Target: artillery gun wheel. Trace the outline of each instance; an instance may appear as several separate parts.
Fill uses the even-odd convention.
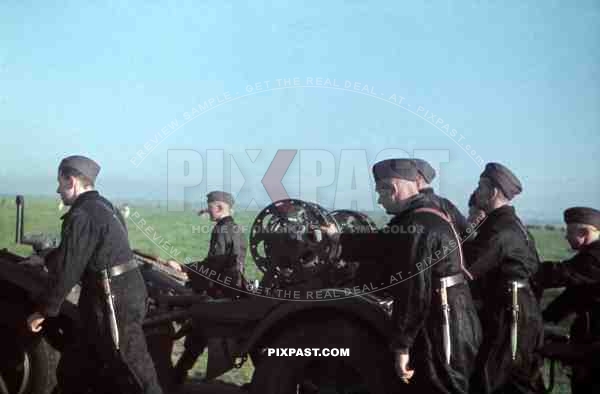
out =
[[[342,233],[360,234],[373,233],[377,232],[377,226],[373,220],[367,215],[358,211],[348,210],[336,210],[329,213],[329,216],[338,223],[339,228]],[[332,271],[333,276],[330,280],[331,286],[341,286],[343,287],[355,285],[360,278],[364,278],[365,274],[372,275],[373,267],[368,267],[361,268],[360,262],[339,260],[334,262],[335,270]],[[379,283],[370,280],[363,283]]]
[[[334,218],[330,216],[325,209],[316,204],[295,199],[286,199],[272,203],[261,211],[256,217],[251,229],[249,246],[251,254],[258,268],[265,274],[264,278],[269,282],[266,287],[279,283],[292,282],[308,272],[317,269],[322,264],[329,262],[332,245],[328,238],[321,233],[321,227],[333,224],[337,225]]]
[[[387,347],[365,328],[356,322],[340,318],[335,320],[327,321],[325,330],[322,322],[309,322],[290,325],[288,329],[266,346],[277,349],[307,349],[317,348],[321,350],[338,348],[349,349],[349,356],[332,357],[298,356],[281,357],[264,355],[255,370],[250,388],[251,394],[335,393],[378,394],[388,393],[393,384],[401,384],[394,381],[393,358]]]
[[[4,388],[0,386],[0,393],[15,394],[47,394],[51,393],[56,384],[56,377],[54,372],[58,363],[59,355],[43,338],[39,338],[24,347],[19,347],[16,352],[10,351],[11,354],[10,361],[7,365],[2,365],[0,372],[0,378],[4,384]],[[7,357],[6,352],[2,357]]]

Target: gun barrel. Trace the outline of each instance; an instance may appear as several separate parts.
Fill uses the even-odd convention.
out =
[[[185,282],[188,280],[187,275],[183,272],[179,272],[172,268],[167,265],[166,261],[157,256],[153,256],[149,254],[141,252],[138,250],[133,250],[134,258],[139,261],[145,264],[148,264],[160,271],[169,275],[175,278],[180,281]]]
[[[21,195],[16,195],[16,208],[17,206],[16,214],[15,237],[15,244],[20,244],[22,243],[24,228],[23,230],[24,216],[24,197]]]
[[[143,252],[137,249],[133,249],[132,252],[134,253],[135,257],[139,257],[141,261],[142,260],[149,262],[164,263],[164,260],[163,260],[158,256]]]

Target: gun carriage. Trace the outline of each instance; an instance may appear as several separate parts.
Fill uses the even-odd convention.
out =
[[[149,347],[165,392],[171,391],[171,356],[174,341],[189,334],[191,318],[203,323],[196,327],[208,340],[208,381],[252,359],[255,370],[249,391],[260,394],[303,393],[386,393],[386,387],[397,383],[393,367],[393,357],[386,343],[391,326],[392,300],[384,289],[374,292],[362,291],[358,294],[347,291],[363,283],[373,270],[384,269],[376,264],[361,267],[359,263],[335,259],[334,246],[321,232],[322,227],[333,224],[342,232],[376,232],[376,225],[367,215],[349,210],[328,211],[316,204],[294,199],[287,199],[270,204],[256,216],[249,236],[251,256],[263,275],[261,282],[250,283],[244,279],[236,286],[211,274],[233,263],[220,257],[190,264],[185,274],[172,269],[160,258],[138,250],[134,251],[149,289],[150,303],[144,327]],[[39,234],[23,235],[24,198],[17,196],[16,244],[32,245],[34,253],[27,258],[0,249],[0,307],[3,312],[0,321],[1,346],[5,349],[0,361],[0,394],[50,393],[55,382],[54,370],[61,349],[78,328],[77,289],[69,296],[57,318],[49,319],[41,333],[32,335],[23,325],[48,277],[48,262],[58,243],[58,239]],[[325,357],[321,355],[270,357],[269,349],[348,349],[350,354],[339,357]],[[215,284],[224,290],[225,298],[212,298],[205,291]]]

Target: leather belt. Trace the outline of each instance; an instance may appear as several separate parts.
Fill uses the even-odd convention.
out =
[[[112,267],[107,270],[104,270],[96,273],[100,279],[106,279],[107,277],[112,278],[123,274],[133,270],[139,267],[139,262],[132,260],[125,263],[120,264]]]
[[[456,285],[466,283],[467,281],[463,274],[459,273],[460,274],[457,274],[440,278],[440,282],[441,286],[448,288]]]

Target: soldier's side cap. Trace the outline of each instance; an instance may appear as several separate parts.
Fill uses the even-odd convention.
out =
[[[59,172],[65,168],[71,168],[76,170],[94,182],[99,173],[101,168],[98,163],[91,159],[87,157],[78,155],[75,155],[64,158],[59,165]]]
[[[436,175],[435,169],[426,161],[422,159],[415,158],[414,161],[418,171],[420,173],[427,183],[431,183],[435,177]]]
[[[574,223],[591,225],[595,227],[600,230],[600,211],[592,208],[586,207],[573,207],[564,211],[564,219],[566,224]]]
[[[522,192],[522,186],[518,178],[506,167],[499,163],[488,163],[481,175],[481,177],[485,177],[491,180],[493,184],[499,188],[509,200],[512,200],[514,197]]]
[[[208,203],[215,202],[224,202],[232,206],[234,205],[234,200],[233,196],[229,193],[222,191],[212,191],[207,194],[207,201]]]
[[[411,159],[387,159],[389,160],[384,160],[377,163],[373,166],[373,174],[376,182],[377,181],[388,178],[399,178],[411,181],[415,181],[417,177],[418,171],[414,161]]]

